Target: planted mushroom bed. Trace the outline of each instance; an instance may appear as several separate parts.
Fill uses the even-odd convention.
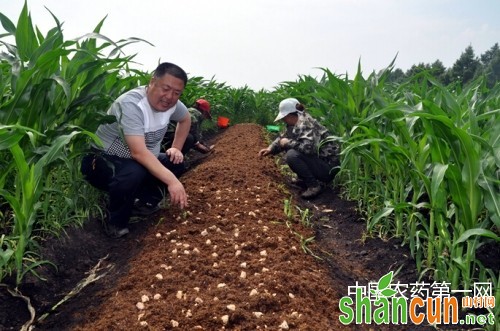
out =
[[[78,329],[102,329],[125,328],[132,325],[148,327],[155,329],[170,328],[215,330],[223,327],[252,329],[267,326],[274,330],[315,325],[324,330],[335,326],[336,301],[332,285],[328,280],[327,270],[320,267],[313,256],[305,254],[294,231],[300,232],[305,238],[313,236],[312,229],[306,229],[295,224],[288,226],[286,216],[283,211],[285,195],[279,170],[271,158],[258,159],[258,149],[265,145],[262,139],[262,129],[254,125],[240,125],[229,129],[217,139],[215,152],[184,176],[183,182],[188,191],[190,204],[185,210],[171,208],[159,213],[153,221],[159,225],[144,223],[149,229],[141,239],[142,250],[130,262],[130,268],[125,278],[120,279],[96,312],[95,319],[80,325]]]
[[[365,225],[354,212],[355,203],[340,200],[337,190],[328,189],[315,201],[303,201],[298,198],[299,191],[288,184],[290,179],[280,169],[279,158],[258,158],[257,152],[268,144],[267,135],[262,127],[252,124],[239,124],[225,129],[213,139],[215,151],[199,160],[190,155],[193,166],[181,179],[189,195],[189,207],[183,210],[169,206],[147,219],[134,219],[129,236],[119,239],[109,239],[103,233],[98,220],[91,220],[82,229],[70,229],[65,237],[45,242],[43,256],[58,265],[59,270],[45,266],[41,273],[46,281],[31,278],[20,291],[31,297],[36,313],[36,325],[38,330],[224,330],[253,330],[258,329],[281,330],[370,330],[370,326],[340,324],[338,301],[356,281],[366,284],[403,265],[397,280],[412,282],[417,280],[415,270],[406,250],[398,243],[366,238],[363,234]],[[21,301],[1,292],[0,326],[16,328],[13,322],[24,323],[29,317]],[[82,279],[85,286],[55,307]],[[3,304],[18,312],[7,317]],[[377,329],[400,330],[402,326],[388,325]],[[40,320],[44,312],[49,314]]]

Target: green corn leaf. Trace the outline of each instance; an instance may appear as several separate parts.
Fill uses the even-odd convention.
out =
[[[53,18],[57,26],[57,30],[61,30],[62,26],[62,25],[57,17],[46,7],[45,7],[49,12]]]
[[[41,68],[39,67],[44,65],[39,61],[40,57],[44,55],[49,52],[54,53],[66,52],[64,53],[67,54],[70,52],[64,49],[61,45],[63,41],[62,31],[55,29],[51,30],[56,32],[51,34],[33,51],[30,60],[30,66],[37,66],[37,70]],[[57,59],[56,63],[59,65],[59,61]]]
[[[18,175],[20,178],[21,183],[26,183],[30,181],[30,169],[26,159],[25,160],[25,155],[21,147],[17,144],[16,144],[10,147],[10,149],[14,160],[16,165],[16,168]]]
[[[41,169],[61,156],[64,156],[63,151],[66,146],[74,136],[80,133],[79,131],[75,131],[69,134],[57,137],[41,159],[37,163],[37,168]]]
[[[440,164],[439,163],[434,165],[432,174],[431,187],[431,205],[437,207],[443,207],[443,202],[444,204],[445,198],[441,186],[446,172],[448,168],[448,165]]]
[[[470,206],[471,202],[464,187],[463,182],[463,178],[461,174],[460,170],[456,164],[449,164],[447,169],[446,176],[448,187],[449,192],[452,199],[456,204],[459,208],[459,217],[465,224],[469,224],[469,222],[465,223],[467,221],[471,219]],[[471,224],[466,226],[469,227],[473,225]]]
[[[454,244],[455,245],[462,243],[468,240],[469,240],[470,237],[475,236],[480,236],[489,238],[494,240],[498,242],[500,242],[500,236],[491,231],[486,229],[476,228],[474,229],[470,229],[464,232],[458,239]]]
[[[379,221],[379,220],[389,216],[390,215],[394,212],[394,208],[390,207],[385,207],[374,216],[370,221],[368,225],[368,229],[372,229]]]
[[[24,134],[24,132],[17,130],[13,130],[13,126],[1,126],[0,124],[0,150],[8,149],[12,147],[13,145],[18,144],[21,139],[23,138]]]
[[[2,244],[0,247],[0,270],[4,268],[4,266],[7,266],[14,252],[7,244],[6,242],[1,242]],[[0,280],[1,282],[1,278]]]
[[[0,22],[5,30],[11,35],[15,35],[16,31],[16,27],[12,21],[3,14],[0,11]]]
[[[28,11],[27,2],[25,2],[17,24],[17,27],[15,37],[16,43],[18,50],[19,56],[22,60],[27,62],[31,57],[33,53],[39,46],[36,34],[33,27],[30,14]]]
[[[51,80],[52,79],[58,83],[62,88],[64,92],[65,98],[67,100],[64,106],[62,107],[66,108],[71,100],[71,88],[70,84],[62,77],[54,74],[51,76]]]
[[[4,197],[8,202],[15,214],[17,219],[21,218],[23,217],[23,213],[21,207],[21,205],[17,197],[13,195],[8,191],[4,189],[0,189],[0,196]]]
[[[119,45],[113,41],[109,38],[99,33],[93,33],[95,32],[91,33],[88,33],[80,37],[73,39],[73,41],[78,41],[84,39],[94,40],[101,39],[114,46],[116,50],[117,49],[120,49],[120,45]],[[98,50],[94,48],[91,50],[95,51]]]
[[[345,148],[341,151],[341,155],[349,154],[351,151],[357,148],[368,145],[368,144],[375,143],[383,142],[385,140],[378,138],[369,138],[371,139],[366,139],[354,142],[350,144]]]
[[[478,183],[483,189],[484,200],[484,204],[490,214],[488,215],[495,225],[500,229],[500,193],[498,188],[500,183],[496,183],[496,187],[493,180],[488,179],[482,174],[480,178]]]

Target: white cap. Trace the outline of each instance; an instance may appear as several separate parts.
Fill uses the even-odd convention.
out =
[[[289,98],[282,100],[279,105],[279,112],[277,116],[274,121],[275,122],[282,119],[283,118],[289,114],[298,112],[298,109],[295,107],[300,103],[297,99],[293,98]]]

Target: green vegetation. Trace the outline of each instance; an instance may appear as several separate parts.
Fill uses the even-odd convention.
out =
[[[394,82],[401,82],[406,79],[412,78],[422,72],[429,72],[436,80],[445,85],[458,82],[464,85],[483,76],[486,78],[486,85],[490,88],[494,86],[500,79],[500,48],[497,42],[487,51],[479,57],[476,57],[472,46],[468,46],[451,68],[445,68],[442,62],[437,60],[431,64],[420,63],[413,66],[405,72],[400,69],[394,69],[390,74],[389,79]]]
[[[211,101],[214,116],[229,116],[232,124],[250,122],[266,125],[272,123],[279,101],[285,97],[297,97],[334,135],[329,137],[342,145],[342,162],[335,183],[341,186],[344,198],[358,201],[359,212],[366,220],[368,232],[385,238],[398,237],[409,247],[421,273],[441,282],[450,282],[453,289],[469,289],[474,282],[490,282],[496,285],[496,319],[500,314],[500,275],[477,258],[478,249],[500,244],[500,87],[498,83],[500,52],[496,44],[477,60],[470,46],[450,70],[438,64],[416,66],[406,73],[394,68],[392,62],[385,70],[363,77],[360,64],[354,79],[336,75],[324,67],[322,77],[299,76],[296,81],[282,83],[273,91],[253,91],[247,87],[237,89],[202,77],[191,77],[181,100],[188,106],[201,97]],[[148,41],[132,38],[115,42],[100,34],[104,18],[92,32],[77,39],[65,40],[59,21],[54,17],[55,27],[45,35],[33,26],[26,3],[16,24],[0,13],[0,21],[6,33],[0,35],[0,168],[0,281],[21,284],[27,272],[35,273],[40,264],[50,262],[39,260],[37,250],[41,239],[49,235],[58,235],[68,226],[82,224],[91,215],[99,213],[99,195],[83,181],[79,172],[80,158],[87,150],[90,141],[100,143],[93,133],[99,124],[110,120],[105,113],[113,99],[130,88],[148,83],[149,74],[132,68],[134,55],[125,55],[127,44]],[[303,223],[310,222],[307,213],[300,210]],[[290,218],[294,210],[285,204],[285,211]],[[204,129],[216,131],[215,124],[208,123]],[[312,239],[302,239],[303,248]]]
[[[358,205],[367,222],[367,230],[383,237],[399,237],[408,245],[421,273],[430,274],[434,280],[451,283],[451,289],[468,289],[479,280],[498,284],[498,274],[487,268],[475,257],[479,248],[498,245],[500,224],[499,156],[500,148],[500,84],[488,90],[483,76],[463,87],[458,84],[443,86],[425,71],[401,84],[386,83],[391,67],[386,71],[363,78],[359,72],[353,81],[336,77],[325,69],[326,79],[318,83],[314,93],[307,94],[311,87],[305,86],[304,93],[296,93],[308,96],[305,103],[313,107],[314,115],[321,117],[338,136],[330,137],[342,143],[342,160],[341,169],[336,181],[344,187],[344,196],[348,199],[358,201]],[[496,300],[500,300],[500,291],[496,286]]]

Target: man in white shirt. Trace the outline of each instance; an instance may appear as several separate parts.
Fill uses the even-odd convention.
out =
[[[162,63],[155,70],[148,86],[137,87],[119,96],[109,109],[107,114],[116,116],[116,122],[100,125],[95,134],[104,142],[102,147],[92,146],[92,152],[83,158],[81,170],[86,180],[94,186],[109,193],[109,218],[106,225],[106,232],[112,237],[120,237],[128,233],[128,222],[133,212],[143,215],[152,213],[158,210],[158,204],[163,198],[167,189],[172,203],[182,208],[188,206],[187,195],[183,186],[178,179],[184,171],[184,157],[181,150],[190,129],[191,121],[187,108],[179,99],[187,83],[187,75],[183,69],[172,63]],[[160,153],[161,141],[171,120],[178,122],[177,128],[172,146],[164,153]]]

